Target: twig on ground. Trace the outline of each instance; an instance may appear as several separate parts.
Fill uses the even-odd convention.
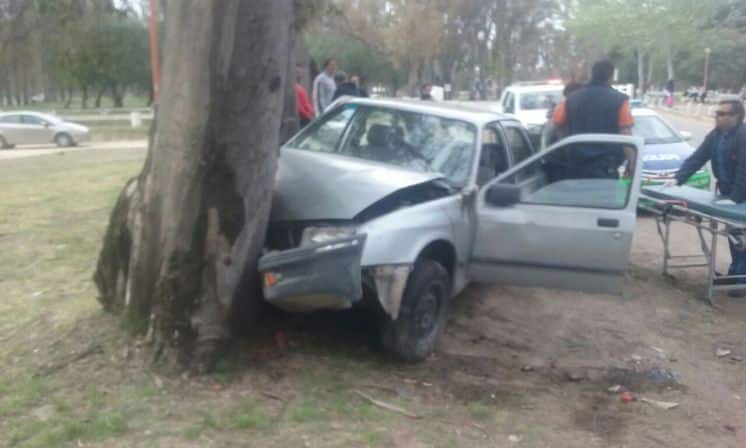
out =
[[[413,413],[395,405],[391,404],[375,399],[361,391],[355,389],[352,391],[372,404],[383,409],[398,413],[413,419],[419,419],[423,417]]]

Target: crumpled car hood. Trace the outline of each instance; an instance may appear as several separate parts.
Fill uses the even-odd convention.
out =
[[[351,220],[362,211],[379,200],[401,189],[429,182],[444,177],[437,173],[421,173],[374,162],[331,154],[283,148],[279,163],[272,209],[271,221],[276,222],[288,221]]]

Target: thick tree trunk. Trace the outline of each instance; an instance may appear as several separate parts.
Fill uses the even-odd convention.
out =
[[[283,101],[288,82],[294,17],[294,0],[175,0],[169,1],[164,48],[163,80],[157,113],[157,124],[153,125],[148,155],[142,172],[122,193],[110,221],[95,276],[102,303],[106,309],[119,310],[148,322],[147,340],[150,344],[154,361],[167,365],[188,366],[200,372],[211,366],[215,356],[228,339],[231,313],[240,306],[248,310],[258,300],[256,264],[262,247],[270,209],[278,151]]]

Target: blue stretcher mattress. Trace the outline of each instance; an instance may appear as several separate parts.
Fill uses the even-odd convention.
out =
[[[646,186],[642,188],[642,193],[650,197],[661,200],[672,200],[685,201],[690,209],[716,217],[733,221],[746,222],[746,203],[731,205],[723,205],[715,204],[715,201],[728,198],[718,196],[712,192],[687,186],[673,187],[664,188],[660,186]]]

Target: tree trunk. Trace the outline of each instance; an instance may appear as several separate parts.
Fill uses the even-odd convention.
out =
[[[140,176],[125,187],[112,214],[94,277],[105,309],[116,310],[147,323],[147,337],[153,361],[166,366],[188,367],[200,372],[210,367],[230,335],[230,319],[238,308],[250,309],[258,302],[256,262],[260,254],[269,215],[275,173],[284,96],[292,71],[288,70],[294,31],[294,0],[171,0],[167,6],[162,87],[147,158]]]
[[[645,85],[645,70],[644,61],[645,57],[643,52],[639,49],[636,51],[637,55],[637,90],[638,94],[644,93]]]
[[[97,109],[101,107],[101,101],[106,90],[104,87],[98,89],[98,91],[96,95],[95,104],[95,108],[97,108]]]
[[[115,108],[123,108],[123,102],[124,94],[125,90],[123,88],[120,90],[115,82],[110,86],[112,96],[113,104]]]
[[[81,86],[81,106],[82,110],[87,108],[88,94],[88,87],[86,86]]]
[[[73,93],[74,95],[73,87],[69,87],[67,92],[67,96],[65,100],[64,108],[66,109],[70,107],[73,99]]]

